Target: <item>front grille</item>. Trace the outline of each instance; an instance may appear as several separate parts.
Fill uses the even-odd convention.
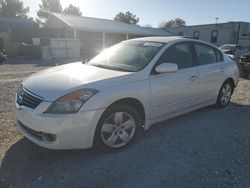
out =
[[[18,90],[17,93],[17,97],[16,102],[21,106],[26,106],[30,108],[34,109],[43,101],[41,97],[40,99],[39,97],[34,95],[29,92],[21,85]]]

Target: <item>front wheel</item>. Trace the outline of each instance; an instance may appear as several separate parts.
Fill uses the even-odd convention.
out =
[[[122,149],[126,147],[134,141],[141,128],[141,118],[138,112],[132,107],[127,105],[121,104],[122,105],[118,105],[112,106],[106,110],[100,119],[98,124],[97,127],[95,135],[95,146],[99,149],[106,152],[111,152],[116,151]]]
[[[226,81],[222,86],[219,93],[217,100],[216,106],[222,108],[226,107],[229,103],[233,92],[233,88],[232,84],[228,81]]]

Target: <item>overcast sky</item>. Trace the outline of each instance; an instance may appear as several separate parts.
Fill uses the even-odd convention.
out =
[[[119,12],[128,10],[137,15],[140,19],[139,25],[150,25],[158,27],[159,23],[163,21],[179,17],[185,20],[188,25],[215,23],[215,18],[218,17],[220,22],[237,21],[246,21],[250,22],[250,15],[249,10],[250,4],[250,0],[208,0],[204,1],[198,0],[60,0],[63,8],[69,5],[70,3],[80,8],[84,16],[112,19]],[[30,6],[30,11],[29,15],[34,18],[36,18],[36,12],[38,9],[38,5],[42,2],[39,0],[23,0],[25,6]]]

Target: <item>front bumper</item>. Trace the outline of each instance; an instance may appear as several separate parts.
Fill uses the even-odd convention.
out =
[[[105,109],[94,110],[90,111],[83,111],[73,114],[56,115],[52,114],[47,114],[39,112],[39,111],[27,108],[23,108],[19,106],[16,112],[16,125],[23,135],[33,142],[43,147],[51,149],[83,149],[92,147],[94,138],[95,131],[98,121]]]

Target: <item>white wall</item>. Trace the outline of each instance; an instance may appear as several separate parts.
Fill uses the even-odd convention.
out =
[[[213,30],[217,30],[218,32],[217,42],[213,44],[219,46],[226,43],[232,43],[233,41],[234,35],[233,37],[234,27],[234,23],[227,23],[225,24],[213,24],[207,25],[193,26],[189,26],[177,28],[171,28],[167,29],[167,30],[176,34],[177,36],[179,32],[183,32],[185,37],[186,36],[193,37],[195,31],[199,31],[199,39],[207,42],[211,42],[211,38],[212,32]]]
[[[241,26],[240,35],[238,43],[246,47],[250,50],[250,23],[242,23]]]
[[[58,58],[79,58],[80,56],[80,40],[76,39],[55,38],[54,38],[50,39],[50,46],[45,48],[44,47],[42,53],[42,57],[43,59]]]

